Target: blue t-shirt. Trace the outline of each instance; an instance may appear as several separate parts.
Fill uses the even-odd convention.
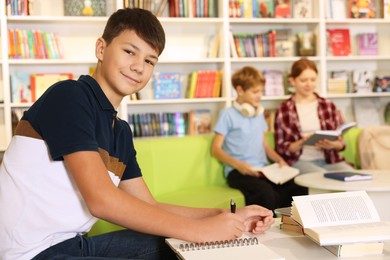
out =
[[[264,148],[263,143],[264,134],[268,129],[265,119],[263,114],[252,117],[244,117],[237,109],[232,106],[221,111],[220,116],[216,125],[214,131],[224,136],[224,142],[221,148],[232,157],[250,164],[255,167],[262,167],[268,164],[268,162]],[[233,169],[230,165],[225,164],[225,177]]]

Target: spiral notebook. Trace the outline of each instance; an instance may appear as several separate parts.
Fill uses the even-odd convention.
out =
[[[245,235],[239,239],[231,240],[201,243],[192,243],[172,238],[166,239],[167,244],[171,247],[180,259],[191,260],[206,260],[210,259],[215,260],[233,260],[242,259],[249,260],[253,259],[260,260],[284,260],[285,258],[279,255],[263,244],[255,237],[249,237]]]

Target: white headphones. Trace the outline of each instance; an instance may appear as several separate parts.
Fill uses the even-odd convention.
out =
[[[236,109],[240,111],[243,116],[248,117],[254,117],[260,115],[264,112],[264,108],[259,104],[257,108],[255,108],[251,105],[248,103],[239,104],[237,101],[233,101],[233,105]]]

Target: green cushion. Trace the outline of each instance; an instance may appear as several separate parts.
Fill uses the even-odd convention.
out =
[[[203,208],[229,208],[231,199],[235,200],[237,207],[245,206],[245,200],[241,192],[237,190],[226,187],[210,186],[205,187],[200,187],[193,189],[181,190],[159,196],[156,199],[161,202],[169,203],[177,205],[188,206]]]
[[[354,164],[357,169],[360,169],[361,167],[359,156],[359,152],[358,145],[359,135],[361,134],[362,130],[361,128],[350,128],[343,136],[346,145],[346,149],[340,153],[346,160],[346,161],[351,163]]]
[[[200,136],[170,137],[163,138],[141,139],[135,140],[135,147],[137,151],[137,160],[142,170],[143,175],[146,182],[153,195],[157,197],[160,195],[177,191],[177,190],[194,189],[207,186],[227,186],[226,181],[223,175],[223,165],[211,156],[211,149],[212,135],[202,135]]]

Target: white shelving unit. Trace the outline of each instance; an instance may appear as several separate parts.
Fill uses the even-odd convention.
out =
[[[329,0],[313,0],[313,19],[289,19],[261,18],[255,19],[229,18],[228,0],[218,0],[218,18],[179,18],[159,17],[166,32],[167,42],[155,71],[176,71],[188,76],[191,71],[210,69],[218,69],[223,71],[223,84],[220,98],[185,99],[165,100],[146,100],[132,101],[126,97],[120,108],[120,116],[126,120],[129,113],[164,112],[187,112],[192,109],[209,108],[212,112],[213,123],[215,123],[220,109],[230,105],[233,98],[230,77],[233,71],[243,66],[250,65],[262,70],[276,69],[288,72],[291,64],[300,57],[230,58],[229,29],[234,33],[260,33],[272,29],[291,28],[294,33],[308,30],[316,32],[316,56],[309,58],[315,61],[319,67],[318,93],[335,101],[337,106],[346,113],[350,113],[353,100],[364,98],[374,99],[383,107],[390,99],[390,93],[348,94],[328,95],[326,85],[327,73],[332,70],[343,69],[369,68],[390,75],[390,33],[388,29],[390,20],[379,19],[356,19],[328,20],[325,16],[325,7]],[[90,67],[95,65],[94,48],[96,39],[102,34],[107,17],[63,17],[63,0],[34,0],[36,16],[6,16],[4,8],[6,0],[2,0],[0,8],[1,50],[0,55],[0,100],[3,95],[4,102],[0,104],[0,151],[4,151],[12,137],[11,109],[27,108],[32,104],[16,104],[11,102],[9,75],[16,71],[31,73],[72,72],[75,78],[82,74],[87,74]],[[65,58],[60,60],[32,60],[8,59],[7,28],[39,29],[59,34],[64,50]],[[379,32],[379,56],[373,56],[328,57],[326,53],[326,28],[350,28],[351,37],[360,32]],[[219,58],[207,58],[208,38],[217,33],[221,34]],[[275,97],[263,97],[263,107],[274,108],[289,96],[279,96]],[[123,0],[107,0],[108,5],[112,11],[123,6]],[[352,45],[352,52],[356,54],[356,46]],[[183,82],[183,93],[185,90],[186,82]]]

